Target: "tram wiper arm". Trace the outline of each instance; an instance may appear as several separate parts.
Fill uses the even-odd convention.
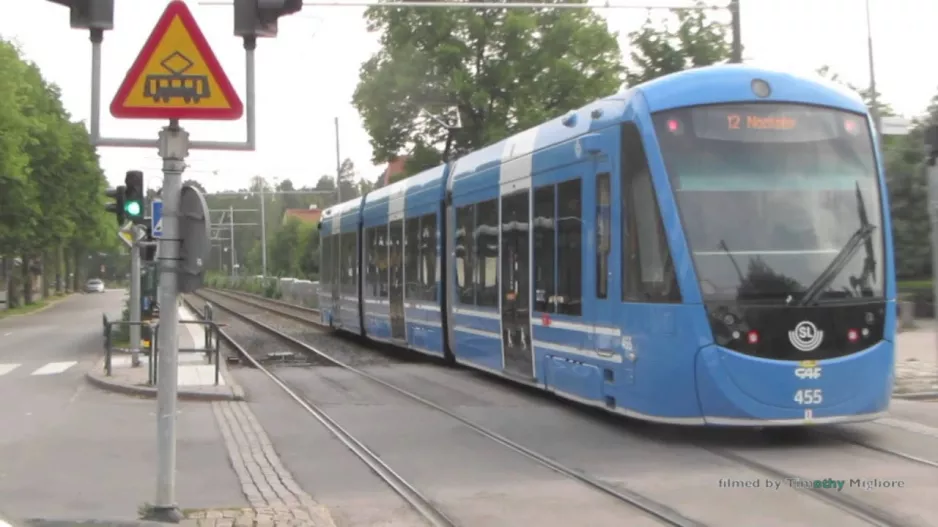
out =
[[[827,267],[807,289],[799,301],[794,304],[796,306],[804,306],[814,301],[820,294],[846,266],[861,246],[872,234],[876,229],[876,225],[866,224],[860,227],[851,237]]]

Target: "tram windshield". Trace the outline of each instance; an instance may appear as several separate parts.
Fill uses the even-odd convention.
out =
[[[654,121],[664,161],[676,198],[705,300],[784,303],[792,305],[852,301],[883,296],[883,234],[879,187],[870,130],[863,115],[823,108],[788,104],[736,104],[679,109],[655,114]]]

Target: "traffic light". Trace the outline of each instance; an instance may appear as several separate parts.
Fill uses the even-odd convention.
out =
[[[52,2],[70,8],[70,24],[73,29],[81,29],[112,30],[114,26],[114,0],[51,0]]]
[[[245,37],[276,37],[278,32],[278,18],[298,12],[302,9],[302,0],[234,0],[234,32],[236,36]]]
[[[125,182],[125,192],[123,200],[123,208],[126,218],[138,224],[144,222],[143,213],[144,194],[143,177],[142,171],[131,170],[126,173]]]
[[[125,192],[126,190],[124,186],[117,186],[119,187],[109,189],[105,192],[107,197],[115,200],[115,202],[106,204],[106,209],[108,212],[116,215],[117,224],[122,227],[125,222]]]

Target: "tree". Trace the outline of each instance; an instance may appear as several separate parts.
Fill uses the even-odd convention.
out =
[[[880,117],[897,115],[890,104],[884,102],[882,95],[879,91],[873,92],[869,87],[862,89],[844,79],[829,66],[825,65],[816,70],[817,74],[833,82],[841,84],[858,94],[874,115],[879,115]]]
[[[83,125],[72,121],[62,104],[59,88],[44,79],[38,66],[25,60],[15,46],[0,39],[0,100],[5,101],[0,107],[0,275],[12,306],[32,303],[36,278],[42,278],[42,296],[48,296],[53,276],[58,292],[66,288],[63,274],[72,276],[72,287],[76,289],[82,273],[87,270],[84,252],[117,248],[117,242],[113,229],[105,230],[108,219],[103,207],[105,180],[89,137]],[[14,273],[10,263],[20,268]]]
[[[379,32],[381,49],[363,65],[353,101],[371,138],[375,163],[386,162],[406,151],[416,153],[407,167],[408,176],[440,163],[445,155],[456,156],[475,150],[555,117],[564,112],[615,92],[621,85],[624,71],[616,36],[609,31],[604,20],[590,9],[502,10],[389,8],[385,5],[367,9],[365,16],[371,32]],[[437,113],[445,107],[456,107],[464,127],[452,133],[435,121],[420,116],[421,108]]]
[[[629,34],[632,48],[630,55],[634,66],[627,69],[626,78],[629,87],[666,75],[682,71],[686,69],[723,63],[730,59],[732,47],[728,37],[730,30],[727,25],[710,19],[705,8],[696,10],[681,10],[673,13],[677,20],[677,28],[671,29],[672,24],[666,19],[655,21],[649,16],[641,28]],[[703,3],[697,2],[697,7],[703,7]]]
[[[885,136],[882,143],[887,186],[889,193],[897,276],[901,279],[913,279],[929,276],[931,272],[931,254],[929,244],[921,242],[930,238],[930,227],[927,209],[927,182],[924,167],[923,137],[924,127],[920,122],[905,136]],[[815,70],[817,74],[833,82],[841,84],[858,93],[873,114],[879,110],[881,116],[896,115],[891,106],[876,92],[875,102],[871,89],[860,89],[845,80],[827,65]],[[934,104],[927,114],[938,116],[938,105]],[[938,103],[938,96],[932,101]]]

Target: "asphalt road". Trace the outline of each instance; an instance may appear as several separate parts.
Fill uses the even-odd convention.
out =
[[[0,320],[0,401],[0,487],[0,510],[14,517],[74,520],[135,520],[140,506],[155,498],[156,460],[155,402],[101,391],[87,384],[83,374],[103,355],[101,313],[119,314],[124,292],[116,291],[103,294],[75,295],[41,312]],[[225,447],[209,404],[180,402],[177,424],[177,495],[181,508],[242,507],[247,505],[236,476],[229,464]]]

